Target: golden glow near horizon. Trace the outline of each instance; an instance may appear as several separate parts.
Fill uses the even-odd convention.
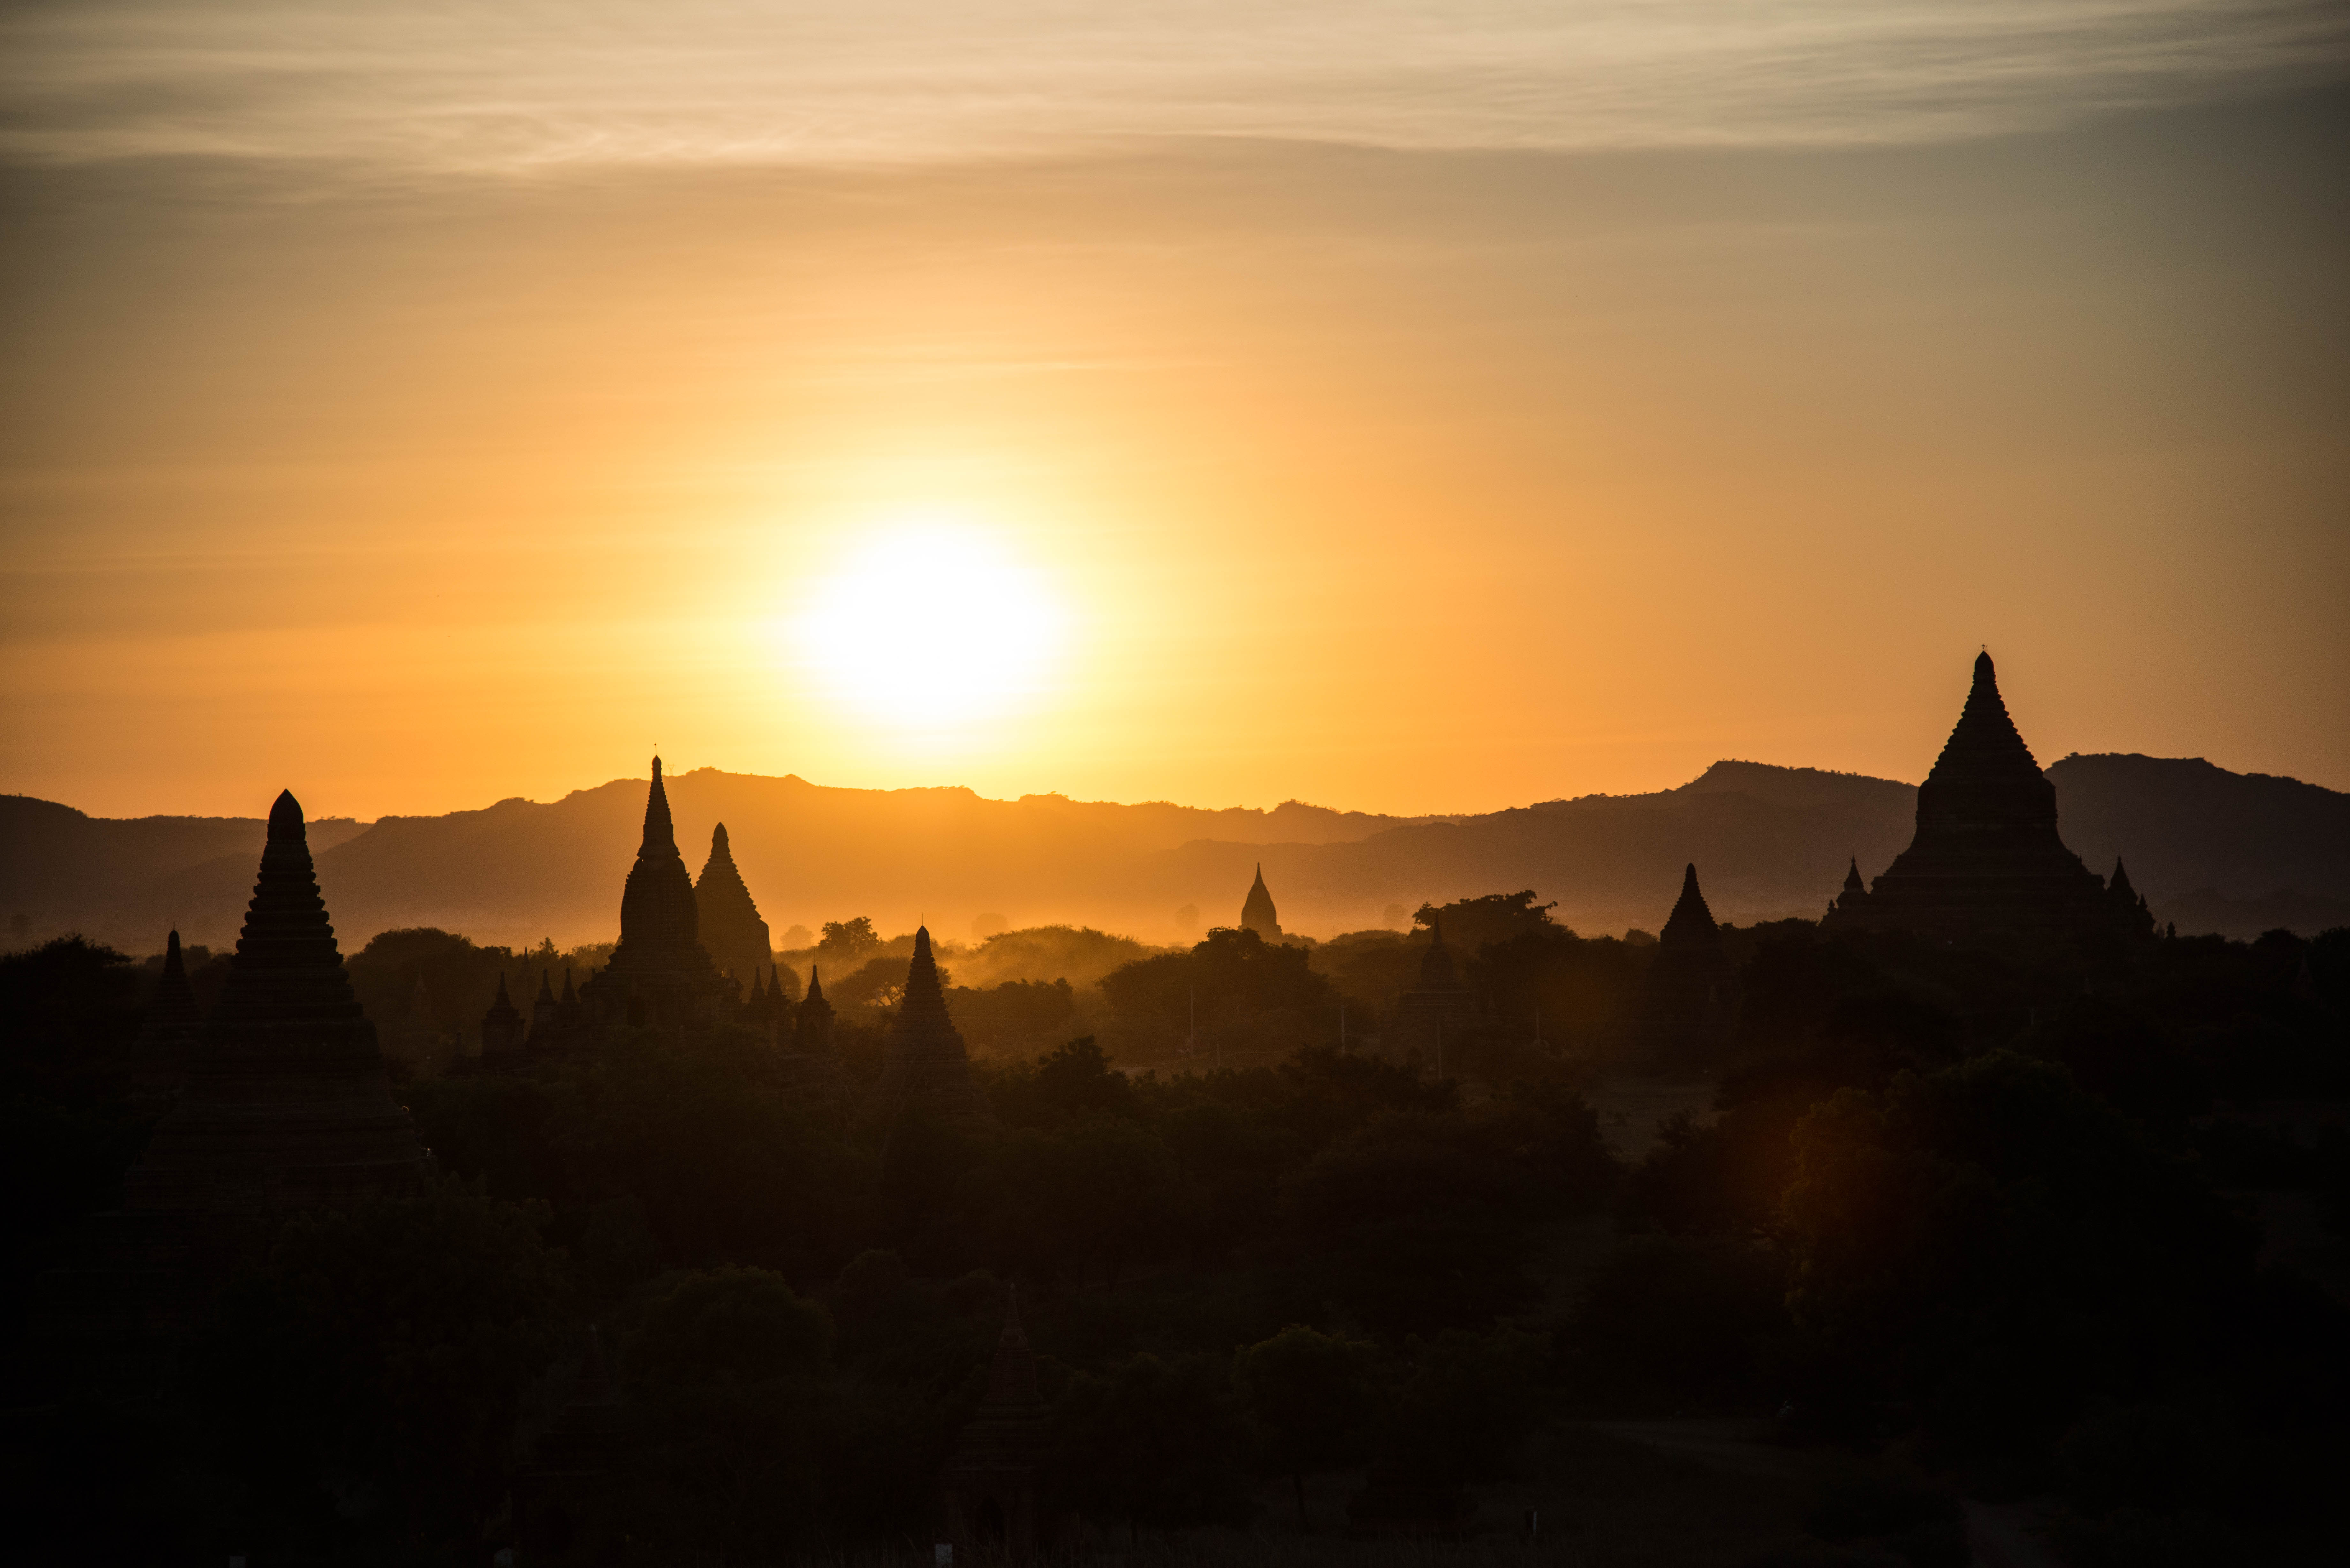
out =
[[[1068,618],[1040,571],[1010,556],[1003,540],[969,523],[926,519],[885,525],[857,540],[842,560],[815,584],[793,628],[802,659],[846,722],[879,726],[902,737],[940,737],[988,722],[1039,693],[1063,645]]]
[[[2314,0],[1653,0],[1073,7],[1016,0],[440,9],[114,0],[0,14],[0,786],[105,814],[257,814],[286,784],[317,814],[440,813],[632,776],[655,735],[672,762],[847,785],[1445,813],[1678,785],[1723,757],[1922,778],[1984,641],[2037,751],[2146,751],[2350,787],[2350,574],[2348,237],[2333,217],[2349,131],[2350,11]]]

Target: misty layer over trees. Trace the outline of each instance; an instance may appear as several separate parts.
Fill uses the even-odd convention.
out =
[[[1962,1508],[2035,1498],[2071,1562],[2310,1561],[2338,1529],[2324,1501],[2349,1458],[2350,934],[1956,945],[1794,921],[1722,929],[1702,998],[1665,993],[1674,941],[1580,937],[1523,891],[1421,909],[1413,925],[1306,946],[1229,929],[1166,952],[1068,928],[1002,933],[941,961],[988,1116],[958,1124],[872,1114],[911,945],[845,918],[789,960],[817,969],[835,1008],[833,1077],[813,1085],[770,1030],[628,1031],[587,1049],[485,1064],[467,1044],[503,973],[517,1003],[607,953],[489,950],[439,930],[386,932],[348,961],[439,1174],[412,1195],[285,1217],[157,1368],[119,1344],[40,1337],[44,1292],[137,1156],[152,1114],[135,1094],[161,968],[69,939],[0,959],[5,1058],[12,1528],[42,1554],[475,1563],[521,1538],[525,1562],[764,1562],[828,1550],[923,1551],[938,1531],[941,1478],[1000,1398],[1009,1283],[1034,1359],[1036,1507],[1074,1550],[1259,1536],[1267,1543],[1453,1537],[1533,1507],[1600,1561],[1963,1563]],[[1620,1423],[1725,1421],[1794,1467],[1765,1487],[1657,1454]],[[1433,1051],[1396,1048],[1406,1006],[1459,994]],[[207,1001],[224,961],[189,950],[187,982]]]

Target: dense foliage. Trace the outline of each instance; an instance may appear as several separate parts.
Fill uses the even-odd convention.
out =
[[[7,1276],[17,1437],[37,1450],[16,1518],[42,1542],[113,1532],[127,1550],[478,1556],[510,1537],[534,1446],[602,1371],[628,1426],[625,1479],[572,1501],[577,1550],[717,1560],[926,1537],[939,1468],[981,1392],[1008,1281],[1017,1280],[1052,1411],[1054,1497],[1115,1536],[1261,1520],[1265,1490],[1303,1521],[1308,1477],[1348,1471],[1360,1530],[1442,1530],[1561,1413],[1769,1415],[1788,1438],[1904,1453],[1942,1490],[1822,1502],[1817,1531],[1837,1539],[1948,1541],[1950,1490],[2060,1496],[2083,1561],[2126,1561],[2149,1539],[2279,1561],[2321,1533],[2321,1480],[2349,1459],[2350,1320],[2339,1302],[2350,1070],[2350,938],[2166,940],[2088,959],[1770,927],[1726,934],[1736,979],[1705,1111],[1671,1121],[1635,1163],[1610,1155],[1597,1103],[1644,1071],[1637,1025],[1651,948],[1575,937],[1519,894],[1442,912],[1483,1012],[1451,1076],[1336,1044],[1336,1010],[1416,966],[1426,938],[1372,932],[1308,950],[1232,931],[1110,971],[1099,1003],[1121,1027],[1186,1032],[1195,1009],[1235,1043],[1229,1067],[1133,1073],[1092,1036],[975,1065],[1000,1126],[980,1134],[868,1118],[887,1013],[841,1022],[837,1083],[814,1090],[753,1031],[623,1037],[577,1054],[415,1078],[401,1088],[445,1177],[412,1199],[290,1220],[218,1293],[161,1380],[129,1391],[89,1366],[32,1355],[42,1272],[65,1262],[144,1136],[127,1096],[142,980],[120,956],[73,940],[0,960],[11,1175]],[[1071,988],[1017,981],[954,996],[1050,1028]],[[2315,1215],[2317,1251],[2282,1251],[2262,1212]],[[474,964],[463,949],[404,933],[379,956]]]

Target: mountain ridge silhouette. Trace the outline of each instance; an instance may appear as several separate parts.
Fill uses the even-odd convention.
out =
[[[1260,859],[1290,926],[1318,934],[1381,923],[1387,908],[1533,886],[1568,924],[1596,933],[1661,922],[1686,862],[1697,862],[1717,912],[1733,921],[1819,914],[1853,855],[1873,877],[1909,841],[1916,786],[1866,775],[1724,759],[1684,784],[1648,794],[1566,797],[1486,814],[1404,818],[1286,802],[1272,810],[1077,801],[1052,793],[997,801],[960,785],[867,791],[704,767],[669,778],[680,839],[697,870],[717,822],[727,823],[743,874],[775,932],[864,913],[889,930],[924,918],[950,932],[983,909],[1024,926],[1066,919],[1172,942],[1178,907],[1197,906],[1202,926],[1232,922]],[[2103,875],[2119,854],[2161,916],[2233,935],[2350,921],[2350,794],[2274,775],[2233,774],[2202,760],[2106,753],[2066,756],[2051,766],[2065,840]],[[429,923],[494,942],[608,940],[639,826],[645,782],[621,777],[543,804],[515,797],[466,812],[314,823],[319,877],[347,951],[380,929]],[[21,794],[0,799],[0,913],[28,913],[40,932],[73,929],[144,952],[175,919],[194,941],[233,939],[265,827],[260,818],[99,818]]]

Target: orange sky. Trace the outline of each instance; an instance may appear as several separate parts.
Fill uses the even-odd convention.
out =
[[[1474,59],[1420,95],[1243,74],[1233,59],[1306,60],[1310,39],[1167,67],[1119,119],[1120,37],[1068,39],[1059,76],[995,96],[868,87],[852,47],[762,122],[754,81],[643,103],[552,71],[503,119],[426,117],[459,89],[416,62],[338,90],[317,59],[238,86],[189,42],[182,109],[125,90],[107,36],[42,8],[14,52],[0,352],[2,786],[104,813],[255,814],[286,784],[318,815],[438,812],[633,774],[656,740],[671,762],[856,784],[967,784],[986,793],[1447,812],[1679,783],[1723,755],[1921,777],[1985,641],[2036,752],[2144,750],[2349,787],[2350,225],[2338,182],[2350,138],[2338,36],[2296,36],[2303,72],[2107,67],[2090,50],[2043,98],[1907,78],[1915,42],[1864,39],[1885,87],[1824,118],[1815,88],[1703,99],[1696,67],[1612,35],[1546,40],[1573,115],[1487,88]],[[859,553],[910,537],[956,551],[905,613],[839,586]],[[943,722],[888,685],[928,668],[972,710]],[[1057,37],[1050,7],[1006,7],[1005,26]],[[1627,59],[1611,98],[1571,94]]]

